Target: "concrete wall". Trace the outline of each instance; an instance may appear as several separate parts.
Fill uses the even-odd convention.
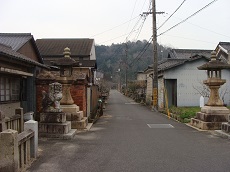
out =
[[[152,94],[153,86],[153,81],[151,80],[154,80],[150,77],[149,76],[150,73],[153,73],[151,72],[147,72],[149,73],[146,73],[147,82],[146,97],[146,103],[148,104],[152,102],[152,95],[153,93]]]
[[[16,103],[12,103],[2,104],[0,105],[0,109],[6,117],[10,117],[14,115],[15,115],[15,109],[19,108],[20,106],[20,102],[14,102]]]
[[[158,78],[158,107],[161,108],[161,109],[165,107],[164,102],[165,104],[164,99],[165,101],[164,92],[164,87],[165,89],[164,85],[164,81],[163,77],[159,77],[161,78]]]

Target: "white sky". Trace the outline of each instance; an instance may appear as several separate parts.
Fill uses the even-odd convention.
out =
[[[46,38],[94,38],[97,45],[109,45],[112,43],[124,43],[127,36],[130,41],[134,41],[138,34],[138,28],[141,24],[141,21],[136,29],[130,36],[128,36],[134,27],[140,17],[139,16],[142,12],[146,12],[149,8],[150,0],[0,0],[0,32],[5,33],[31,33],[35,39]],[[217,1],[184,23],[163,35],[158,37],[158,43],[176,48],[201,49],[214,49],[220,41],[230,42],[230,0],[217,0]],[[213,0],[186,0],[179,10],[162,28],[158,30],[158,35],[181,21],[197,11]],[[173,13],[183,0],[156,0],[156,7],[157,11],[164,11],[166,14],[157,15],[157,26],[159,26]],[[152,34],[152,17],[150,14],[146,20],[138,38],[140,40],[144,39],[149,40]]]

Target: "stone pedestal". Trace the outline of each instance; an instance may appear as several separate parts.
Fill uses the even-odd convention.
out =
[[[83,116],[83,111],[79,111],[79,106],[75,105],[77,104],[74,104],[70,105],[61,105],[62,110],[66,113],[66,120],[71,122],[71,128],[74,129],[85,129],[88,124],[88,118],[84,117]]]
[[[191,119],[191,125],[200,129],[205,130],[217,130],[221,129],[221,126],[222,122],[226,122],[228,121],[228,117],[230,112],[228,111],[230,110],[223,106],[217,107],[219,106],[205,106],[201,108],[201,112],[198,112],[196,115],[196,117]]]
[[[221,124],[221,130],[225,133],[230,134],[230,116],[228,116],[228,122],[225,122]]]
[[[66,120],[66,113],[62,112],[45,112],[40,114],[39,134],[41,137],[58,138],[65,139],[69,139],[73,138],[76,132],[76,129],[71,129],[71,122],[67,121]]]

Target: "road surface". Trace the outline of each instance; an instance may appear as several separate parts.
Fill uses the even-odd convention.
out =
[[[217,137],[209,132],[199,131],[186,125],[167,118],[166,116],[152,111],[146,107],[135,103],[131,100],[115,90],[111,90],[109,101],[103,116],[94,124],[90,131],[86,132],[80,132],[71,140],[39,139],[39,157],[27,171],[32,172],[111,172],[225,172],[230,171],[230,144],[229,140]]]

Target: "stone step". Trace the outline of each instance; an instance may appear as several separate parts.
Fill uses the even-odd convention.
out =
[[[203,120],[201,121],[208,122],[227,122],[228,118],[228,115],[226,114],[212,114],[212,115],[200,112],[199,111],[196,115],[196,119]]]
[[[71,125],[72,129],[80,129],[81,130],[86,129],[86,128],[88,124],[88,118],[86,117],[85,116],[82,120],[78,121],[71,121]]]
[[[62,123],[40,123],[39,126],[39,133],[43,133],[56,134],[65,134],[69,133],[69,132],[71,129],[71,122],[69,121]]]

